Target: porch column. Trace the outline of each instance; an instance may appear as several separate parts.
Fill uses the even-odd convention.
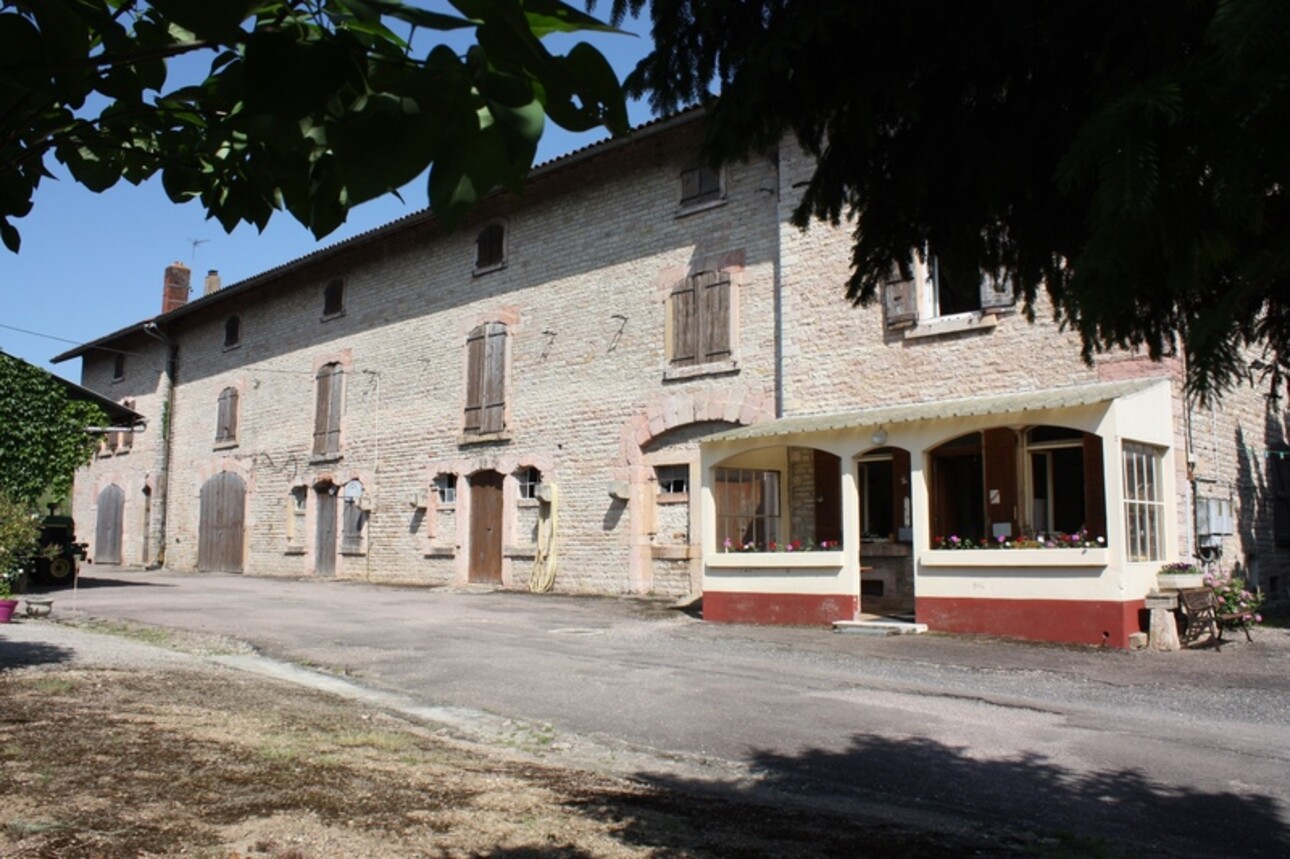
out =
[[[845,453],[840,455],[841,484],[843,565],[842,578],[849,593],[856,597],[855,620],[860,615],[861,555],[860,500],[856,463],[854,459]]]

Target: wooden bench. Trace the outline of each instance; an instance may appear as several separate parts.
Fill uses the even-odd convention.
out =
[[[1250,622],[1244,613],[1223,613],[1222,604],[1217,594],[1211,587],[1179,590],[1181,606],[1186,622],[1181,638],[1183,646],[1191,646],[1202,641],[1213,644],[1217,650],[1221,648],[1224,624],[1233,622],[1239,625],[1248,641],[1252,642],[1250,631]]]

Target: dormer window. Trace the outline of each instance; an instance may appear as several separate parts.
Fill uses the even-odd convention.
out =
[[[235,315],[228,318],[225,323],[224,330],[224,340],[223,345],[226,350],[240,345],[241,331],[240,317]]]
[[[338,316],[344,314],[344,280],[337,278],[330,281],[324,289],[324,302],[323,315],[324,319]]]
[[[505,227],[499,223],[493,223],[483,228],[476,238],[476,257],[474,269],[476,274],[504,267],[505,263]]]
[[[124,353],[117,353],[114,355],[112,381],[122,381],[125,377],[125,357]]]

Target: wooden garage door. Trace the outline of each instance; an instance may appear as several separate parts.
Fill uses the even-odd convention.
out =
[[[121,488],[113,484],[103,489],[98,499],[94,562],[101,564],[120,564],[122,560],[122,529],[125,495]]]
[[[223,472],[209,479],[202,488],[200,499],[198,561],[198,571],[243,572],[245,485],[239,476],[230,472]]]

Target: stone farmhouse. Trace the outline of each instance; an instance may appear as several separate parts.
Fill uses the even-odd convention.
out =
[[[1182,364],[1117,353],[1083,364],[1077,340],[1040,309],[1033,324],[1017,312],[1010,285],[989,279],[955,290],[938,273],[933,247],[911,281],[890,282],[880,305],[858,309],[844,299],[850,248],[848,229],[788,223],[813,162],[793,144],[717,172],[697,161],[703,114],[691,110],[537,167],[523,196],[494,192],[453,232],[424,211],[222,289],[213,271],[202,296],[190,299],[190,272],[178,262],[165,270],[162,313],[57,356],[83,359],[83,384],[147,416],[147,432],[109,434],[97,459],[78,476],[74,505],[96,562],[264,575],[618,594],[702,595],[707,620],[821,625],[871,612],[911,612],[930,628],[1128,647],[1161,564],[1200,556],[1240,570],[1267,591],[1285,589],[1290,548],[1285,408],[1249,387],[1203,409],[1181,394]]]

